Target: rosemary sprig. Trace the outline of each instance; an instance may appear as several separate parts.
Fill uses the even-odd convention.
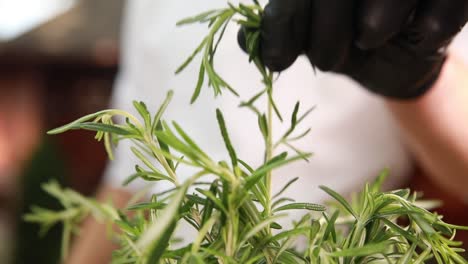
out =
[[[189,65],[198,54],[202,56],[198,80],[192,98],[192,103],[196,101],[206,80],[217,96],[225,89],[237,94],[215,70],[214,59],[226,28],[232,20],[244,26],[250,59],[262,75],[264,87],[252,98],[239,104],[252,110],[258,119],[259,130],[265,141],[264,164],[255,168],[239,157],[229,137],[229,126],[220,109],[216,113],[221,137],[224,141],[229,162],[215,160],[177,123],[164,121],[164,113],[173,95],[171,91],[156,114],[152,116],[142,102],[133,103],[140,116],[136,117],[121,110],[108,110],[88,115],[49,133],[54,134],[76,129],[96,130],[96,139],[102,140],[111,158],[113,145],[122,140],[130,140],[135,144],[131,151],[141,162],[125,183],[140,179],[147,181],[164,181],[172,184],[173,188],[153,195],[149,201],[131,205],[121,212],[108,204],[102,204],[52,183],[44,185],[44,189],[62,203],[63,210],[56,212],[35,207],[24,219],[39,224],[46,230],[57,223],[64,223],[63,255],[66,255],[72,233],[86,216],[91,215],[104,221],[117,224],[119,230],[113,234],[121,246],[113,254],[113,263],[224,263],[340,263],[424,263],[433,258],[439,263],[468,263],[458,254],[462,251],[460,243],[453,241],[456,231],[468,228],[448,224],[442,221],[442,217],[430,212],[420,205],[417,194],[412,194],[409,190],[381,191],[381,185],[387,173],[380,175],[375,182],[368,184],[351,203],[330,188],[322,187],[336,202],[328,208],[315,204],[297,202],[282,195],[296,180],[289,182],[278,194],[270,194],[272,171],[297,161],[309,159],[311,155],[292,146],[293,141],[306,136],[310,129],[297,135],[296,131],[311,110],[302,113],[299,102],[292,111],[290,128],[276,140],[273,134],[274,113],[281,122],[282,117],[273,99],[273,74],[264,67],[258,55],[262,9],[256,0],[251,6],[230,4],[224,9],[209,11],[181,21],[179,25],[195,23],[208,23],[210,30],[195,51],[177,71],[181,71]],[[198,234],[185,245],[177,244],[175,231],[180,222],[187,222]],[[277,222],[292,210],[304,210],[304,216],[287,229]],[[181,181],[178,166],[191,166],[196,172],[187,180]],[[306,237],[307,248],[300,252],[293,247],[297,237]],[[291,157],[286,153],[274,154],[280,144],[289,147],[296,155]],[[268,103],[263,111],[255,104],[265,95]],[[127,121],[121,125],[112,121],[114,116],[124,117]],[[206,174],[215,179],[207,183],[200,180]],[[407,225],[398,224],[401,217],[409,220]],[[125,216],[127,211],[135,212],[132,217]]]

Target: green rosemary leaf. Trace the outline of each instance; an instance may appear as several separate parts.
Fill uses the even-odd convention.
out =
[[[231,159],[231,164],[232,162],[233,169],[237,167],[237,164],[238,160],[236,152],[231,142],[226,126],[224,118],[222,113],[218,108],[216,111],[216,115],[219,127],[227,150]]]
[[[170,203],[161,213],[157,221],[146,230],[139,239],[136,244],[139,249],[149,255],[144,262],[144,264],[158,263],[161,257],[166,249],[177,224],[177,216],[185,194],[190,184],[189,180],[173,195]]]
[[[285,165],[302,159],[305,157],[309,156],[309,154],[306,154],[297,156],[294,157],[286,160],[282,159],[276,160],[278,161],[268,163],[268,165],[263,166],[254,172],[250,177],[246,179],[245,187],[247,190],[251,189],[253,185],[254,185],[264,177],[266,173],[275,169],[279,167],[281,167]]]
[[[330,256],[337,257],[350,257],[369,256],[374,254],[378,254],[384,252],[396,242],[392,241],[383,241],[383,242],[367,244],[361,247],[355,248],[344,249],[340,251],[337,251],[329,253]]]
[[[255,60],[260,57],[259,52],[260,43],[261,31],[257,30],[253,32],[252,32],[248,30],[244,26],[244,33],[246,36],[246,45],[249,56],[249,62],[251,62]]]
[[[216,17],[215,15],[220,13],[220,10],[210,10],[205,12],[204,12],[192,17],[181,20],[176,23],[177,26],[181,26],[196,23],[201,22],[205,22],[211,17]]]
[[[293,184],[298,180],[299,180],[299,177],[297,177],[291,180],[276,194],[272,197],[274,199],[278,197],[282,194]]]
[[[239,4],[239,8],[242,12],[242,13],[249,21],[253,21],[258,23],[259,24],[260,24],[261,20],[261,18],[259,15],[254,12],[252,8],[245,5],[241,3]],[[259,26],[258,27],[255,28],[259,28]]]
[[[424,233],[430,237],[435,234],[436,234],[436,231],[428,221],[420,215],[416,214],[412,214],[414,215],[410,215],[410,218],[421,228]]]
[[[199,160],[198,155],[197,157],[197,152],[195,151],[191,148],[187,146],[174,135],[171,131],[167,129],[167,126],[164,126],[164,122],[163,125],[166,129],[163,131],[155,131],[154,133],[159,141],[164,143],[171,147],[173,149],[181,153],[186,157],[190,158],[191,161],[196,162]],[[165,155],[165,157],[169,158],[173,158],[173,156],[171,155]],[[185,163],[188,161],[179,160],[180,162]]]
[[[207,197],[207,199],[211,200],[217,208],[219,210],[221,210],[224,214],[228,214],[228,211],[221,200],[217,198],[215,194],[210,191],[205,190],[197,188],[196,191],[197,191]]]
[[[117,135],[121,135],[126,136],[133,134],[124,127],[120,125],[114,125],[98,123],[86,122],[84,123],[80,123],[70,127],[70,129],[74,129],[74,130],[78,129],[82,129],[92,131],[110,133]]]
[[[375,193],[380,191],[384,182],[386,178],[388,178],[390,172],[389,169],[386,169],[382,171],[371,185],[370,188],[371,186],[370,190]]]
[[[334,243],[338,242],[337,241],[336,228],[336,221],[339,215],[339,211],[338,210],[333,213],[331,218],[328,218],[325,213],[324,216],[327,223],[327,227],[326,228],[323,236],[323,240],[327,241],[330,235],[331,235]]]
[[[208,220],[212,218],[213,208],[214,210],[214,202],[210,199],[206,199],[205,202],[203,211],[201,224],[202,226],[205,225]],[[218,186],[219,182],[218,181],[214,181],[210,187],[209,191],[216,197],[218,190]]]
[[[275,208],[281,204],[287,202],[295,202],[295,200],[287,197],[283,197],[279,199],[278,199],[275,201],[273,203],[271,207],[274,208]]]
[[[172,123],[174,127],[179,134],[190,147],[196,150],[198,154],[204,156],[204,157],[208,157],[208,156],[195,142],[182,128],[177,122],[173,121]]]
[[[204,205],[206,203],[206,199],[203,198],[197,195],[194,195],[188,194],[187,193],[186,198],[189,200],[193,203],[195,204]]]
[[[379,217],[379,221],[380,220],[389,228],[393,231],[399,234],[409,241],[410,241],[415,244],[420,244],[421,242],[418,238],[403,228],[389,220],[389,219],[381,217]]]
[[[252,173],[254,171],[252,167],[244,161],[240,159],[238,159],[238,162],[244,167],[248,170],[248,172]]]
[[[245,102],[243,102],[239,105],[240,107],[253,106],[254,103],[260,98],[261,98],[261,96],[265,94],[266,90],[267,89],[265,89],[261,91],[252,97],[252,98]]]
[[[204,49],[206,44],[208,41],[208,37],[207,37],[202,40],[202,41],[192,54],[176,69],[175,74],[179,74],[181,72],[186,69],[186,68],[200,52]]]
[[[310,127],[309,129],[308,129],[304,132],[297,136],[292,138],[289,138],[288,141],[291,142],[299,140],[307,136],[312,130]]]
[[[276,208],[274,211],[274,212],[291,210],[305,210],[322,212],[326,210],[326,209],[324,206],[316,204],[308,203],[292,203]]]
[[[159,141],[158,139],[158,144],[163,152],[168,153],[166,154],[171,154],[171,152],[169,146],[162,141]],[[174,160],[167,157],[164,157],[164,158],[171,169],[171,170],[175,172],[177,167],[178,166],[174,165]],[[164,129],[161,122],[158,122],[157,127],[156,125],[156,130],[161,131]]]
[[[205,68],[203,62],[202,62],[200,66],[198,79],[197,84],[191,99],[190,103],[193,104],[198,98],[201,92],[202,87],[204,83],[205,72]]]
[[[174,180],[168,176],[158,172],[154,172],[143,171],[133,174],[127,178],[123,184],[125,186],[126,186],[136,179],[141,178],[148,182],[157,181],[168,181],[174,183]]]
[[[210,59],[210,63],[213,65],[214,58],[222,39],[223,39],[225,33],[228,25],[229,25],[229,19],[227,19],[222,26],[220,32],[216,33],[218,34],[217,40],[214,46],[212,47],[210,47],[210,52],[211,54]]]
[[[269,133],[268,128],[268,124],[267,120],[266,115],[262,114],[264,115],[258,116],[258,124],[261,132],[265,140],[265,142],[267,138]]]
[[[164,209],[167,205],[167,203],[161,202],[149,202],[145,203],[140,203],[127,207],[126,210],[132,211],[141,210],[154,209],[159,210]]]
[[[291,127],[290,129],[292,132],[295,128],[297,124],[297,117],[300,106],[300,102],[297,102],[294,108],[291,119]]]
[[[358,219],[358,216],[351,206],[341,195],[329,188],[325,186],[320,186],[320,188],[332,197],[344,207],[350,214],[354,216],[355,219]]]
[[[261,221],[254,226],[243,236],[241,241],[238,245],[244,245],[247,241],[255,236],[257,236],[261,231],[270,227],[270,225],[279,219],[288,216],[285,214],[280,214],[282,215],[277,215],[266,218]]]
[[[140,150],[135,147],[132,147],[130,148],[134,155],[141,161],[150,169],[155,173],[159,175],[163,175],[160,170],[156,168]]]
[[[418,244],[413,244],[407,251],[400,259],[397,264],[412,264],[413,262],[413,257],[416,252],[415,253],[417,245]]]
[[[68,124],[52,130],[48,131],[47,134],[52,135],[59,134],[67,131],[72,129],[76,129],[77,125],[81,123],[86,122],[90,120],[93,120],[103,115],[107,114],[112,113],[113,110],[102,110],[104,111],[95,112],[97,113],[87,115],[72,122]]]
[[[314,106],[309,109],[303,114],[298,118],[297,122],[298,124],[302,122],[305,118],[311,114],[309,113],[311,113],[317,108]]]
[[[133,101],[133,105],[143,119],[145,124],[145,126],[147,129],[151,129],[151,115],[148,110],[146,104],[143,102],[141,102]]]
[[[281,114],[277,106],[275,101],[274,100],[273,96],[272,91],[267,92],[270,103],[272,106],[275,113],[277,117],[280,121],[281,122],[283,122],[283,119]]]
[[[309,227],[299,227],[301,228],[297,228],[281,232],[269,238],[267,239],[269,240],[264,241],[263,244],[268,244],[274,242],[279,242],[283,239],[288,239],[288,238],[300,235],[305,235],[309,233],[311,228]]]
[[[279,223],[275,222],[273,222],[272,224],[271,222],[270,228],[273,229],[278,230],[282,230],[283,228]]]
[[[247,28],[259,28],[260,25],[259,22],[255,21],[247,20],[236,20],[236,21],[238,24]]]
[[[163,115],[171,101],[173,97],[174,93],[172,90],[169,90],[166,95],[166,97],[165,99],[159,108],[155,116],[154,117],[152,124],[153,128],[152,131],[154,134],[154,131],[158,130],[158,125],[160,125],[160,124],[162,120],[161,119]],[[163,130],[161,129],[160,129],[159,130]]]

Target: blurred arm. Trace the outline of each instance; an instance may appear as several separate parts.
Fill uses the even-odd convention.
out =
[[[400,124],[404,135],[410,147],[425,173],[437,184],[468,203],[468,79],[468,66],[453,54],[450,54],[442,70],[440,77],[429,92],[422,97],[412,101],[387,100],[388,106]]]
[[[65,262],[68,264],[98,264],[109,263],[111,259],[111,255],[114,249],[116,249],[116,245],[111,242],[107,231],[106,225],[97,222],[93,219],[90,218],[84,221],[79,237],[75,240],[69,259]],[[112,200],[113,204],[117,208],[121,208],[125,206],[131,198],[133,196],[128,192],[107,186],[104,186],[99,189],[97,197],[101,201],[107,201]]]

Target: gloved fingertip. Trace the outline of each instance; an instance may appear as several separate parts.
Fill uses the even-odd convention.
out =
[[[247,30],[243,27],[241,27],[238,32],[237,36],[237,40],[240,47],[244,52],[247,52],[246,41],[245,30]]]
[[[297,57],[297,55],[289,54],[290,55],[280,54],[279,53],[275,54],[270,51],[271,52],[262,52],[262,61],[267,68],[271,71],[276,72],[280,72],[290,67],[295,61]]]
[[[261,59],[263,64],[271,71],[275,72],[279,72],[284,70],[292,65],[297,58],[298,54],[285,54],[285,52],[278,49],[274,47],[269,47],[266,44],[266,48],[261,49]],[[237,40],[240,47],[245,53],[248,53],[247,46],[246,32],[247,28],[241,27],[238,32],[237,36]]]

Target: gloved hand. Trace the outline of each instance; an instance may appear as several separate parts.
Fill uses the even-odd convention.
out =
[[[270,0],[264,11],[260,44],[262,61],[270,70],[281,71],[291,66],[299,55],[306,54],[312,64],[321,70],[344,74],[350,77],[374,93],[393,98],[406,99],[418,97],[428,90],[438,77],[446,57],[445,49],[453,38],[462,28],[468,20],[468,0]],[[242,33],[239,41],[245,42]]]

